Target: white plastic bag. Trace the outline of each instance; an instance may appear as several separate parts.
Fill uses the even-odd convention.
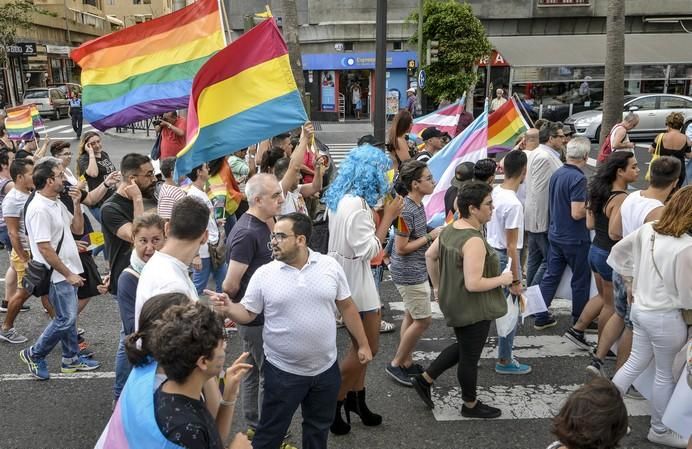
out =
[[[502,317],[495,320],[496,322],[497,333],[499,337],[505,337],[513,331],[517,325],[519,313],[519,298],[515,298],[511,293],[506,297],[507,305],[507,313]]]

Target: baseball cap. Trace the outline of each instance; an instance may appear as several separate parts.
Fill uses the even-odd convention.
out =
[[[442,137],[443,133],[435,127],[429,127],[424,130],[421,135],[422,140],[425,141],[432,138],[437,137]]]
[[[415,93],[416,91],[416,89],[412,87],[408,89],[407,88],[407,93]]]

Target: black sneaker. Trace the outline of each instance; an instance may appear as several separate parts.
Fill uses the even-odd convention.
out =
[[[535,320],[534,325],[534,329],[539,330],[543,330],[552,327],[556,326],[557,323],[555,319],[551,316],[545,320]]]
[[[574,328],[570,328],[565,332],[564,337],[573,343],[581,349],[586,351],[591,350],[591,346],[587,340],[586,340],[583,332],[578,331]]]
[[[403,367],[404,371],[410,376],[412,376],[420,374],[424,372],[424,368],[419,364],[413,364],[408,367]]]
[[[470,418],[491,419],[501,417],[501,410],[497,408],[489,406],[477,401],[475,407],[471,408],[467,407],[466,404],[462,405],[461,413],[463,417]]]
[[[609,378],[608,377],[603,367],[603,361],[595,356],[592,356],[592,360],[590,364],[585,368],[589,373],[595,376],[600,376],[605,378]]]
[[[4,300],[3,300],[0,305],[0,312],[5,313],[8,311],[8,302]],[[30,306],[29,306],[25,304],[21,306],[20,311],[21,312],[25,312],[30,310]]]
[[[403,368],[399,367],[395,367],[390,364],[388,364],[385,369],[386,373],[390,375],[393,379],[402,385],[409,387],[412,387],[411,379],[409,377],[407,373]]]
[[[414,389],[418,394],[423,401],[430,409],[434,409],[434,404],[431,397],[431,385],[420,375],[414,375],[416,376],[411,376],[410,380]]]

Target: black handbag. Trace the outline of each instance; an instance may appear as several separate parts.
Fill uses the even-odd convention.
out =
[[[159,133],[153,146],[150,153],[150,158],[153,160],[159,160],[160,156],[161,137],[161,133]]]
[[[329,234],[329,229],[328,208],[322,211],[317,213],[315,218],[313,221],[313,228],[311,236],[307,246],[314,251],[324,254],[328,254]]]
[[[84,272],[79,275],[86,280],[85,281],[82,286],[78,288],[77,293],[78,299],[85,299],[101,295],[100,294],[97,287],[103,283],[103,281],[98,270],[98,268],[91,253],[89,252],[80,252],[79,255],[84,271]]]
[[[52,267],[47,267],[42,263],[33,259],[28,262],[22,282],[22,287],[33,295],[33,296],[40,297],[48,294],[49,292],[51,281],[51,277],[54,270]],[[56,254],[59,254],[64,238],[64,229],[56,250]]]

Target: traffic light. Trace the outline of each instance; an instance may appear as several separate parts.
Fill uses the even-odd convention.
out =
[[[439,53],[439,41],[435,40],[428,40],[427,43],[427,64],[431,64],[439,61],[438,55]]]

